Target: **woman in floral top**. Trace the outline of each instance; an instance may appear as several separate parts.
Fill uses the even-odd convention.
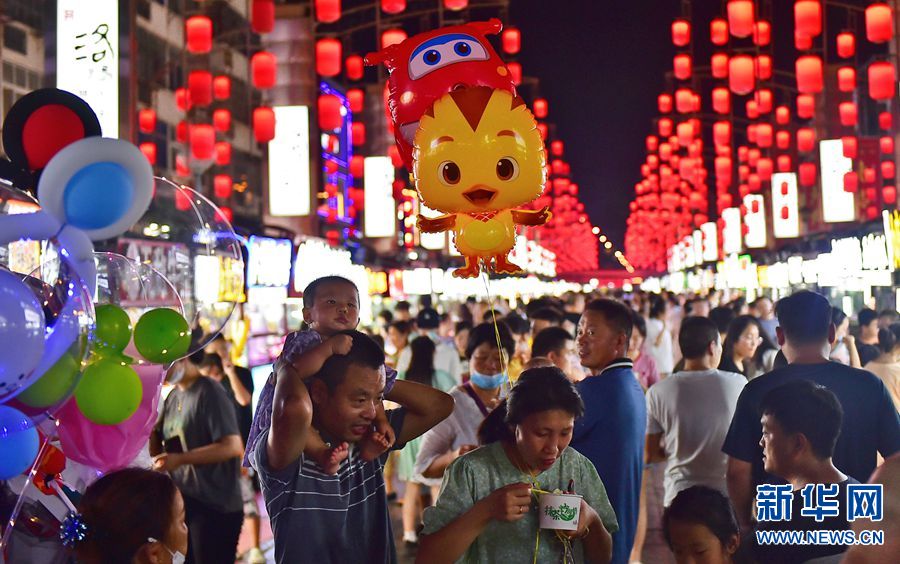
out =
[[[619,528],[601,479],[589,459],[568,447],[576,418],[583,413],[583,403],[575,388],[557,367],[542,367],[524,371],[507,399],[495,409],[483,423],[479,436],[483,446],[455,460],[447,469],[437,505],[426,511],[417,562],[457,561],[466,563],[587,561],[609,563],[612,548],[611,533]],[[576,491],[583,496],[577,530],[559,534],[539,527],[538,491]]]

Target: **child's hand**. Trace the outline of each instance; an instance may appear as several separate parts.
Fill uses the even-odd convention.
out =
[[[392,427],[388,422],[382,411],[379,417],[377,417],[374,423],[375,433],[384,439],[383,443],[386,448],[390,448],[396,441],[396,436]]]
[[[352,346],[352,338],[348,335],[342,334],[331,336],[327,341],[331,348],[331,353],[334,355],[345,355],[349,353]]]

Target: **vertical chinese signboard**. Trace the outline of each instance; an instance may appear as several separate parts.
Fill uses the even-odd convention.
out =
[[[98,116],[104,137],[118,138],[119,134],[119,12],[117,0],[57,0],[56,59],[56,87],[74,93],[86,101]]]

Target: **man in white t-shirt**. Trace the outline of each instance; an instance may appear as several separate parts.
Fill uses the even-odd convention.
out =
[[[648,462],[667,461],[664,483],[665,494],[664,505],[668,507],[678,492],[694,485],[705,485],[727,493],[726,479],[727,457],[721,450],[740,394],[746,382],[742,375],[717,370],[722,352],[721,340],[716,324],[708,318],[688,317],[683,320],[679,336],[679,343],[685,358],[684,370],[652,386],[646,395],[648,420],[646,445]]]

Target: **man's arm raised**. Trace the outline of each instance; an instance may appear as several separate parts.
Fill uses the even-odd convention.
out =
[[[402,380],[397,380],[390,392],[384,398],[399,404],[406,409],[403,427],[397,434],[399,444],[405,443],[421,435],[449,416],[453,409],[454,403],[453,398],[449,395],[432,387]]]

